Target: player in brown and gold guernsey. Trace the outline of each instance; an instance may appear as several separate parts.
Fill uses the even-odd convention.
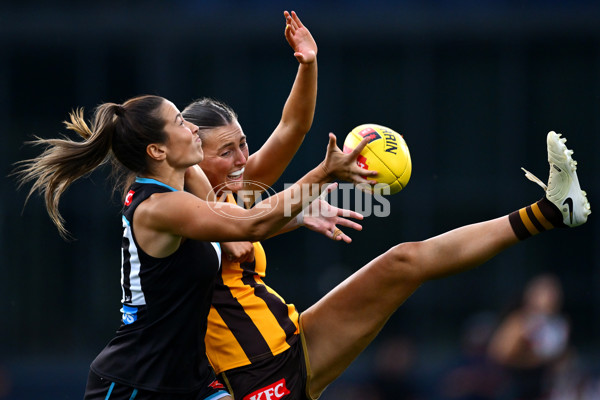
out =
[[[260,243],[222,243],[225,254],[222,272],[215,289],[206,338],[207,353],[214,368],[237,400],[278,399],[317,399],[324,389],[342,373],[376,336],[394,311],[425,282],[474,268],[522,240],[557,227],[577,226],[586,222],[590,209],[585,193],[580,189],[574,161],[561,136],[551,131],[547,137],[548,159],[551,167],[548,185],[527,174],[545,189],[546,194],[541,200],[501,217],[461,227],[424,241],[401,243],[375,258],[302,313],[265,284],[266,256]],[[263,146],[250,156],[245,135],[233,110],[223,103],[209,99],[198,100],[184,109],[183,115],[198,127],[206,157],[200,164],[216,192],[237,192],[243,189],[259,190],[276,182],[295,154],[312,124],[317,88],[317,46],[308,30],[294,13],[285,13],[286,21],[285,35],[300,63],[297,76],[282,113],[281,121]],[[335,240],[351,241],[336,225],[348,225],[343,213],[324,220],[308,212],[304,217],[304,225]],[[207,196],[206,189],[195,186],[193,173],[186,178],[187,189],[200,196]],[[244,182],[260,182],[258,186],[244,185]],[[302,223],[296,219],[286,229]],[[253,201],[244,195],[245,201],[249,207]],[[294,268],[288,261],[285,267]]]

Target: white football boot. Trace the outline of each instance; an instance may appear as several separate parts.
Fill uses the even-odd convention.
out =
[[[546,192],[546,198],[554,204],[561,212],[563,216],[563,221],[566,226],[573,227],[584,224],[591,213],[591,208],[586,196],[586,192],[581,190],[576,171],[577,162],[572,157],[573,151],[568,149],[565,144],[567,138],[561,138],[561,134],[550,131],[547,136],[547,141],[548,161],[550,165],[550,171],[547,185],[528,171],[522,168],[525,172],[526,177],[534,182],[538,183]]]

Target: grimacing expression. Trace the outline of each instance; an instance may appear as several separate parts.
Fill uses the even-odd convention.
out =
[[[167,162],[171,165],[179,167],[188,167],[199,163],[203,158],[202,142],[198,134],[198,127],[184,120],[181,114],[175,105],[169,101],[165,101],[162,105],[160,111],[165,121],[164,130],[167,136],[167,142],[163,144],[167,150],[166,155]]]
[[[199,164],[207,176],[213,188],[218,187],[218,192],[224,189],[235,192],[243,188],[244,169],[249,156],[249,152],[245,136],[238,121],[233,121],[231,124],[202,131],[204,156],[204,160]]]

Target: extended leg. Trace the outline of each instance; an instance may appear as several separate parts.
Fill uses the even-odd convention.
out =
[[[399,244],[378,257],[351,276],[302,314],[302,321],[312,372],[309,391],[315,397],[343,372],[374,338],[395,310],[424,282],[465,271],[481,264],[507,248],[532,235],[559,226],[576,226],[585,222],[591,210],[585,194],[579,187],[571,151],[567,149],[559,135],[550,132],[547,140],[550,165],[550,176],[545,197],[536,203],[503,217],[475,224],[464,226],[424,241]]]
[[[375,337],[395,310],[424,282],[464,271],[479,265],[503,250],[519,241],[506,217],[462,227],[424,241],[399,244],[375,259],[348,278],[301,315],[313,377],[310,384],[311,394],[315,395],[323,391],[334,379],[338,377]]]

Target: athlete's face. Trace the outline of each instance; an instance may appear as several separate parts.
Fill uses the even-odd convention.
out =
[[[195,125],[184,120],[181,114],[175,105],[169,101],[165,101],[161,107],[161,113],[165,121],[165,125],[164,129],[167,136],[167,160],[169,164],[176,166],[182,166],[187,167],[199,163],[203,158],[202,142],[198,134],[198,127]]]
[[[203,140],[204,160],[199,164],[207,176],[213,188],[215,188],[217,193],[226,190],[236,192],[243,188],[243,182],[244,170],[249,154],[246,138],[239,123],[235,120],[231,124],[202,131]]]

